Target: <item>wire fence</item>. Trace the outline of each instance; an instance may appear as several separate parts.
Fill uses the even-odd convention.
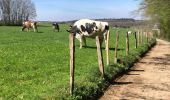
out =
[[[147,43],[153,38],[153,34],[152,31],[146,30],[145,31],[141,29],[132,30],[124,29],[114,29],[110,31],[110,35],[108,32],[107,39],[106,48],[104,49],[102,49],[102,46],[100,40],[98,36],[96,36],[96,43],[97,51],[96,49],[98,60],[99,72],[100,70],[101,76],[105,77],[104,76],[105,72],[104,71],[104,63],[105,61],[106,65],[109,65],[113,63],[117,63],[118,58],[125,55],[128,56],[130,52],[132,52],[138,48],[138,47]],[[70,92],[71,96],[73,94],[74,86],[74,77],[75,67],[75,39],[73,34],[71,33],[70,32],[69,38],[70,56]],[[113,51],[115,52],[110,52]],[[104,53],[105,51],[105,55]]]

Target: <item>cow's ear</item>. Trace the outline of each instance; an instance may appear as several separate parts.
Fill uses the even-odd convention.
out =
[[[70,29],[71,28],[74,26],[70,25]]]

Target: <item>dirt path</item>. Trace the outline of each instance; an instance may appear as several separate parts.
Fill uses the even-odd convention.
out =
[[[130,72],[125,75],[119,79],[108,88],[104,94],[100,99],[101,100],[147,100],[170,100],[170,43],[162,40],[157,40],[157,44],[150,52],[146,54],[146,56],[137,63],[135,64],[133,68],[130,69]]]

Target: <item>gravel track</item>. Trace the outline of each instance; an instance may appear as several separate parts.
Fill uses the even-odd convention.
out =
[[[100,99],[101,100],[170,100],[170,42],[165,41],[163,40],[157,39],[157,44],[147,53],[145,57],[144,57],[136,63],[134,65],[127,74],[124,75],[120,78],[114,81],[112,85],[111,84],[107,90],[106,90],[104,94]]]

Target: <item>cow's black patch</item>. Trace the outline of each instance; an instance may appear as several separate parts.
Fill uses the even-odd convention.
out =
[[[93,25],[96,26],[96,24],[97,23],[93,22]]]
[[[86,31],[89,33],[87,34],[91,34],[94,30],[95,26],[96,28],[96,23],[86,23],[85,25],[86,27]]]
[[[95,28],[98,29],[97,25]]]
[[[105,25],[105,30],[109,30],[109,26],[107,25]]]
[[[81,24],[81,28],[82,32],[85,32],[86,31],[86,27],[82,25]]]
[[[97,29],[99,28],[97,27],[95,22],[93,22],[93,24],[96,30]]]

